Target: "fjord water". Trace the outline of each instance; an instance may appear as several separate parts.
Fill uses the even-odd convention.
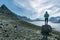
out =
[[[49,21],[48,23],[54,30],[59,31],[60,31],[60,23],[54,23]],[[36,25],[41,26],[45,24],[44,21],[32,21],[34,22],[29,22]]]

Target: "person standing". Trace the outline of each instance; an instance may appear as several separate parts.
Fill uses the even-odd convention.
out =
[[[48,24],[48,21],[49,15],[47,11],[46,12],[44,15],[45,19],[45,24]]]

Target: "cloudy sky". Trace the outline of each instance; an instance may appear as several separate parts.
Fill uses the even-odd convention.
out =
[[[50,17],[54,17],[52,16],[56,17],[54,16],[60,16],[60,0],[0,0],[0,6],[3,4],[5,4],[10,10],[18,15],[23,16],[25,16],[29,18],[33,19],[37,18],[44,19],[44,15],[47,10],[50,15]]]

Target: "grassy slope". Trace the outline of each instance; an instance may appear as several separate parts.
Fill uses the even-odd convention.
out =
[[[20,21],[16,20],[15,22],[25,27],[26,27],[36,30],[40,30],[41,32],[41,27],[30,23],[24,21]],[[59,32],[55,30],[53,30],[51,35],[53,36],[57,36],[60,37],[60,32]]]

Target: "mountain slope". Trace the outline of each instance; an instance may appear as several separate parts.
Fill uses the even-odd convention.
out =
[[[5,5],[2,5],[0,8],[0,16],[1,18],[0,19],[11,19],[15,20],[18,19],[16,14],[15,14],[8,9]]]
[[[14,39],[19,40],[30,39],[35,38],[38,34],[36,35],[35,31],[36,33],[37,29],[40,29],[40,27],[38,28],[39,27],[32,24],[28,23],[24,21],[20,18],[19,20],[18,15],[16,15],[12,12],[4,5],[3,4],[0,8],[0,39],[7,40],[16,40]],[[35,37],[33,37],[34,35]],[[33,29],[33,30],[32,31],[32,29]],[[31,35],[33,36],[30,36]],[[28,37],[29,37],[29,38],[28,39]],[[31,37],[32,37],[33,38],[31,38]],[[37,36],[37,38],[38,38],[38,37]]]
[[[34,25],[29,23],[22,20],[20,16],[20,20],[18,17],[18,15],[17,15],[12,12],[4,5],[3,4],[0,8],[0,40],[40,40],[42,37],[40,28],[41,30],[41,27],[39,26]],[[54,37],[53,39],[55,39]],[[50,37],[50,39],[51,39],[51,38]]]

